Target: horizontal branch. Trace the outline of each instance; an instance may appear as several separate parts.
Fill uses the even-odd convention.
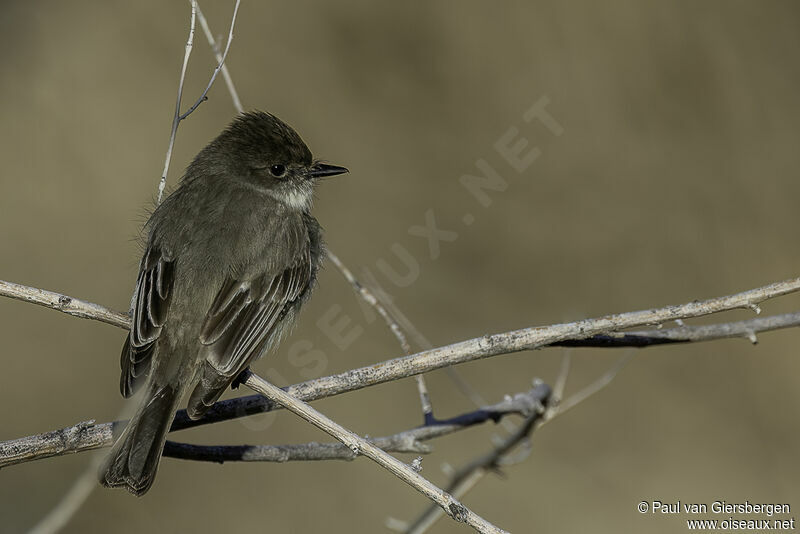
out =
[[[370,439],[375,446],[390,452],[427,453],[431,450],[424,442],[489,421],[497,422],[506,416],[514,414],[526,416],[549,397],[551,391],[545,384],[537,384],[529,392],[515,394],[496,404],[431,424],[404,431],[390,436]],[[283,445],[262,445],[216,446],[195,445],[168,441],[163,455],[182,459],[222,463],[226,461],[260,461],[273,462],[330,460],[335,459],[350,460],[356,457],[351,450],[338,443],[314,443]],[[0,468],[39,459],[107,447],[112,444],[114,431],[123,427],[124,421],[95,425],[93,421],[87,421],[63,429],[0,443]]]
[[[423,442],[457,432],[490,421],[497,423],[505,416],[514,414],[527,417],[536,412],[540,406],[547,404],[551,391],[545,383],[537,383],[531,390],[508,397],[499,403],[451,418],[400,432],[390,436],[366,439],[375,446],[387,452],[416,453],[429,453],[433,449]],[[172,442],[168,442],[163,455],[181,459],[222,463],[227,461],[281,462],[296,461],[343,460],[354,460],[357,455],[347,447],[340,443],[308,443],[293,445],[252,445],[230,446],[206,446]]]
[[[25,437],[0,443],[0,468],[35,460],[56,456],[106,447],[112,445],[114,429],[124,426],[124,421],[120,422],[97,424],[92,420],[79,423],[69,427],[37,435]]]
[[[503,354],[538,348],[569,340],[584,340],[593,336],[608,336],[610,332],[741,308],[759,310],[757,304],[765,300],[800,290],[800,277],[729,296],[654,309],[612,315],[570,323],[530,328],[499,334],[488,335],[473,339],[290,386],[284,390],[292,396],[306,402],[357,390],[457,364]],[[34,436],[0,444],[0,466],[101,447],[111,442],[113,422],[95,425],[71,427],[46,434],[55,434],[41,447],[33,447],[41,441]],[[127,316],[101,306],[58,294],[0,281],[0,294],[53,308],[80,317],[92,318],[127,329]],[[281,408],[258,394],[218,402],[198,421],[189,420],[184,410],[178,410],[171,431],[277,410]],[[779,328],[773,318],[765,318],[762,324],[744,322],[755,333],[762,327]],[[686,328],[707,328],[703,327],[681,327],[676,329],[647,332],[645,337],[664,334],[673,330],[686,332]],[[784,316],[776,317],[784,317],[785,325],[794,327],[797,323]],[[734,328],[722,327],[720,331],[738,331],[742,325]]]
[[[607,348],[630,347],[644,347],[656,345],[708,341],[729,338],[744,337],[756,344],[757,339],[754,334],[780,329],[800,326],[800,312],[795,312],[774,316],[757,318],[735,322],[697,326],[683,326],[666,329],[616,333],[602,334],[579,340],[566,340],[554,343],[549,346],[570,347],[588,347]]]
[[[0,280],[0,295],[57,310],[76,317],[95,320],[129,330],[130,317],[126,314],[86,301],[54,292]]]
[[[582,339],[569,339],[552,343],[548,346],[609,348],[630,347],[644,347],[654,345],[706,341],[736,337],[745,337],[752,338],[753,334],[779,329],[800,326],[800,312],[786,314],[728,323],[698,326],[684,326],[666,329],[618,333],[598,334]],[[130,319],[129,315],[97,304],[59,293],[0,280],[0,295],[57,310],[79,318],[92,319],[125,329],[129,329]],[[356,287],[363,287],[355,280]],[[396,326],[394,322],[393,333]]]
[[[461,363],[503,354],[544,347],[561,341],[590,338],[595,335],[606,336],[610,331],[698,316],[739,308],[757,309],[758,302],[800,289],[800,279],[794,279],[730,296],[658,309],[626,313],[558,325],[526,328],[521,330],[485,336],[356,369],[290,386],[286,392],[305,401],[311,401],[344,393]],[[172,430],[177,430],[208,422],[216,422],[274,410],[276,406],[260,396],[248,396],[216,403],[202,420],[192,421],[182,412],[178,412]]]

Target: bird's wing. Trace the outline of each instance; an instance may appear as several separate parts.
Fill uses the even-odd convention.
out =
[[[308,288],[312,281],[311,250],[307,250],[282,272],[265,274],[249,280],[228,279],[217,295],[206,317],[199,339],[206,349],[206,360],[200,380],[192,394],[188,404],[189,415],[194,418],[199,417],[214,403],[239,373],[245,369],[252,361],[268,349],[277,334],[281,333],[280,323],[284,316]]]
[[[120,390],[124,397],[130,397],[141,384],[148,371],[155,343],[166,321],[171,298],[174,279],[174,262],[166,259],[159,249],[151,246],[147,249],[141,263],[132,305],[132,320],[131,329],[122,350],[120,363],[121,367]]]

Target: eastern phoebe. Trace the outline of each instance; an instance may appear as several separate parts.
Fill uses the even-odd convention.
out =
[[[276,346],[293,322],[302,304],[309,298],[323,254],[320,225],[310,213],[314,185],[318,179],[347,172],[345,168],[314,161],[308,147],[291,127],[267,112],[244,113],[194,158],[177,188],[154,211],[145,226],[147,240],[132,302],[132,326],[121,353],[121,394],[127,398],[146,382],[146,394],[142,403],[114,445],[100,472],[100,482],[107,487],[123,486],[133,494],[142,495],[152,486],[171,422],[184,394],[190,392],[187,409],[190,418],[199,419],[217,400],[238,375],[256,359]]]

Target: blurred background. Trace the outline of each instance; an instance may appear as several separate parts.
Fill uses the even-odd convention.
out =
[[[228,64],[245,107],[271,111],[297,128],[317,156],[350,168],[351,173],[321,185],[314,210],[334,251],[361,277],[367,269],[418,328],[437,346],[490,333],[725,295],[798,275],[797,226],[800,66],[800,6],[795,2],[460,2],[255,2],[243,1]],[[153,203],[166,149],[189,19],[188,2],[25,2],[3,1],[0,31],[5,65],[0,84],[0,278],[60,292],[122,310],[127,309],[139,257],[138,231]],[[535,433],[528,461],[486,479],[463,500],[478,513],[512,532],[682,532],[687,517],[643,515],[635,510],[640,500],[800,503],[797,330],[761,334],[757,346],[741,339],[639,350],[574,349],[567,393],[580,390],[629,352],[635,357],[607,389]],[[218,532],[230,530],[284,532],[383,532],[387,516],[411,520],[428,505],[424,498],[364,458],[353,462],[221,465],[164,459],[154,488],[143,498],[98,487],[64,532]],[[120,413],[118,354],[125,334],[116,328],[1,298],[2,373],[0,377],[1,439],[17,438],[89,420],[108,421]],[[339,272],[328,266],[291,339],[254,369],[282,386],[401,355],[394,337],[360,305]],[[100,450],[5,468],[0,475],[0,531],[23,532],[48,513]],[[415,384],[410,379],[318,402],[318,409],[355,431],[377,437],[413,427],[421,421]],[[565,350],[549,349],[497,357],[458,368],[490,403],[528,388],[534,376],[553,383]],[[329,438],[284,412],[173,434],[173,439],[206,444],[292,443]],[[168,183],[173,187],[191,159],[236,113],[220,77],[204,104],[180,126]],[[445,485],[442,463],[458,466],[488,449],[501,428],[488,425],[436,441],[436,451],[423,461],[423,475]],[[477,174],[476,160],[485,159],[509,184],[483,207],[458,181],[463,174]],[[201,93],[216,63],[199,29],[187,76],[184,109]],[[493,147],[511,127],[542,153],[531,166],[517,173]],[[436,416],[449,417],[472,408],[442,371],[428,376]],[[433,259],[426,240],[408,232],[430,213],[450,236]],[[226,34],[234,2],[201,3],[214,33]],[[524,122],[523,113],[542,98],[564,133],[556,137],[541,122]],[[763,304],[765,315],[798,309],[798,295]],[[385,265],[403,274],[403,250],[419,270],[400,286]],[[333,339],[319,323],[344,321],[345,341]],[[466,532],[469,528],[443,519],[432,532]],[[753,313],[740,310],[715,317],[718,321],[746,319]]]

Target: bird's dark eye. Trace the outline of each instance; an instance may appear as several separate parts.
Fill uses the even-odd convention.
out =
[[[284,175],[286,171],[286,167],[285,166],[280,164],[275,164],[277,165],[272,165],[270,168],[270,173],[275,177],[280,177]]]

